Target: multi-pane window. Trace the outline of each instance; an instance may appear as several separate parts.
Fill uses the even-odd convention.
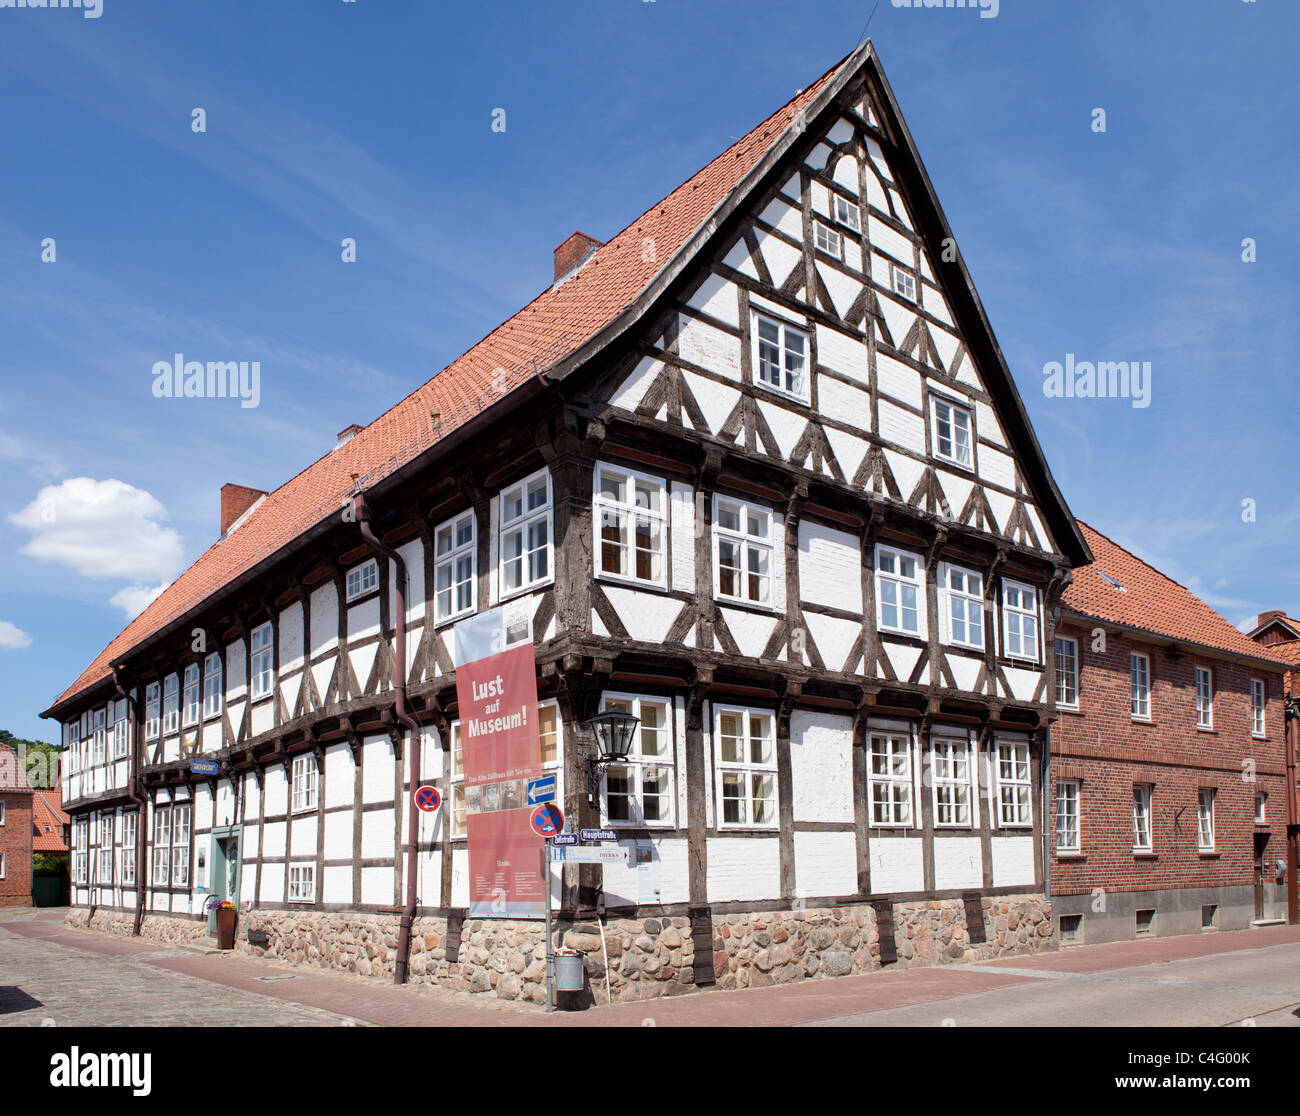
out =
[[[621,578],[662,586],[666,586],[665,542],[666,488],[663,480],[609,465],[598,464],[595,471],[594,490],[594,515],[599,528],[599,546],[597,550],[597,574]]]
[[[175,674],[170,674],[164,681],[163,720],[163,734],[170,734],[176,732],[179,726],[179,677]]]
[[[204,701],[203,710],[205,719],[215,717],[221,713],[223,697],[223,662],[219,652],[213,652],[206,657],[204,671]]]
[[[1196,668],[1196,723],[1199,728],[1213,728],[1213,704],[1212,675],[1210,669]]]
[[[451,832],[454,837],[463,837],[467,834],[466,813],[466,790],[464,782],[465,775],[463,761],[463,738],[459,720],[450,724],[450,748]]]
[[[1151,804],[1152,790],[1150,786],[1138,784],[1133,787],[1133,807],[1134,851],[1152,851],[1151,813]]]
[[[274,677],[274,662],[273,629],[269,621],[252,630],[250,637],[250,698],[255,699],[267,696],[272,692]]]
[[[937,738],[932,741],[932,772],[934,819],[936,826],[967,827],[971,825],[971,788],[968,740]]]
[[[1003,827],[1028,826],[1032,824],[1031,789],[1029,748],[1027,743],[999,743],[997,750],[997,789],[999,813],[998,824]]]
[[[318,799],[318,767],[315,755],[308,754],[295,757],[292,766],[292,810],[295,812],[316,809]]]
[[[860,220],[860,208],[856,203],[837,195],[833,195],[833,204],[835,221],[846,225],[855,231],[859,231],[861,227]]]
[[[1056,816],[1056,849],[1060,852],[1080,852],[1080,783],[1076,780],[1060,779],[1057,785]]]
[[[776,764],[773,714],[751,710],[717,707],[715,723],[716,755],[721,825],[775,827],[777,823]]]
[[[201,703],[201,676],[199,664],[195,663],[186,666],[184,674],[183,711],[183,725],[188,727],[199,722]]]
[[[757,382],[778,392],[806,401],[809,395],[807,369],[808,337],[806,333],[781,320],[755,314],[756,361],[755,366]]]
[[[350,603],[378,590],[378,567],[377,560],[372,558],[348,571],[346,577],[346,601]]]
[[[891,265],[892,285],[895,292],[909,301],[916,302],[916,286],[915,277],[909,272],[895,265]]]
[[[145,716],[145,736],[146,740],[156,739],[160,734],[161,714],[161,685],[157,682],[153,682],[146,687]]]
[[[1078,708],[1078,688],[1079,676],[1078,645],[1075,639],[1057,636],[1054,641],[1056,669],[1056,703],[1058,707],[1071,708]]]
[[[93,714],[92,761],[95,765],[102,765],[106,758],[106,711],[102,709],[96,709]]]
[[[953,644],[978,649],[984,649],[983,579],[981,574],[958,566],[947,565],[942,568],[942,589],[947,601],[947,621],[948,641]]]
[[[152,883],[156,887],[168,887],[170,882],[171,826],[171,811],[167,808],[156,808],[154,816],[153,865]]]
[[[96,883],[100,885],[112,885],[113,847],[113,812],[104,812],[99,815],[98,824],[98,841],[96,875]]]
[[[971,414],[969,410],[946,399],[935,397],[933,401],[933,452],[936,457],[965,469],[972,468],[972,437]]]
[[[111,748],[114,759],[126,757],[129,743],[128,712],[128,701],[124,698],[118,700],[110,706],[112,714],[112,722],[110,733],[112,744]]]
[[[673,824],[674,773],[669,704],[666,700],[626,696],[604,698],[603,710],[624,712],[638,717],[640,721],[631,750],[626,761],[603,767],[606,817],[611,824],[659,826]]]
[[[289,865],[288,892],[288,902],[310,903],[315,902],[315,865],[311,863]]]
[[[1201,851],[1213,851],[1215,847],[1214,814],[1215,790],[1210,788],[1203,788],[1198,791],[1198,846]]]
[[[841,258],[841,237],[838,231],[831,228],[819,221],[814,221],[814,239],[817,248],[837,259]]]
[[[1037,592],[1032,586],[1004,579],[1002,601],[1003,629],[1003,651],[1006,657],[1038,662],[1038,627]]]
[[[172,837],[172,887],[186,887],[189,883],[191,808],[189,804],[173,806]]]
[[[72,822],[71,877],[72,882],[84,885],[87,882],[89,821],[86,817]]]
[[[501,590],[502,594],[515,593],[550,579],[552,566],[552,492],[549,472],[545,468],[504,491],[500,498],[500,536]]]
[[[872,825],[907,827],[912,826],[912,804],[913,788],[910,735],[903,733],[892,733],[883,732],[870,734],[870,758],[868,774]]]
[[[876,549],[875,580],[877,603],[877,624],[880,629],[904,634],[921,635],[924,625],[924,599],[923,566],[918,555],[879,545]]]
[[[1264,680],[1252,679],[1251,684],[1252,709],[1251,730],[1253,736],[1264,737],[1266,729],[1265,715],[1266,701],[1266,689]]]
[[[1131,694],[1131,717],[1146,720],[1151,717],[1150,700],[1150,674],[1149,657],[1145,654],[1134,652],[1130,656]]]
[[[476,559],[477,555],[476,518],[471,509],[441,524],[435,531],[434,540],[435,560],[434,569],[436,621],[442,621],[473,612],[476,607]]]
[[[715,596],[772,607],[772,565],[774,548],[772,514],[770,510],[739,501],[717,496],[715,501],[714,545],[715,563]]]
[[[136,849],[138,813],[134,811],[122,814],[122,841],[120,878],[123,886],[134,886],[136,881]]]

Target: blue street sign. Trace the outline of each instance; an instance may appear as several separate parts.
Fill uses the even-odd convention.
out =
[[[554,801],[557,793],[557,782],[555,774],[529,781],[527,788],[527,796],[526,801],[527,805],[534,805]]]
[[[190,762],[190,770],[192,774],[207,775],[217,775],[220,770],[220,766],[218,762],[214,760],[208,760],[192,759]]]
[[[557,846],[569,846],[576,845],[578,841],[578,835],[571,833],[562,833],[556,835],[551,838],[552,845]]]
[[[610,841],[617,840],[617,833],[611,829],[581,829],[579,832],[582,840],[587,841]]]

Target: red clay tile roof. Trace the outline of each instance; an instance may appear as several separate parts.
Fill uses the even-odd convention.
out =
[[[673,260],[674,256],[778,140],[800,111],[807,107],[848,62],[851,54],[590,256],[576,275],[543,293],[438,374],[354,436],[270,494],[238,529],[209,548],[110,643],[50,709],[110,675],[110,668],[139,643],[198,606],[223,587],[338,510],[353,495],[355,474],[366,487],[395,472],[399,467],[610,325]],[[440,413],[439,432],[433,433],[430,412]]]
[[[36,789],[33,798],[33,852],[68,852],[68,847],[63,840],[63,826],[70,824],[69,818],[61,809],[60,791],[56,789]]]
[[[0,745],[0,792],[31,792],[32,788],[19,762],[17,754],[13,749]]]
[[[1063,608],[1070,613],[1125,626],[1208,648],[1285,665],[1276,649],[1263,646],[1248,637],[1191,592],[1083,522],[1078,522],[1094,555],[1095,563],[1074,569],[1074,580],[1063,595]],[[1122,590],[1102,579],[1107,574],[1122,586]]]

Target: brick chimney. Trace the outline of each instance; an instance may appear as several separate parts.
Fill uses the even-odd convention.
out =
[[[554,250],[554,278],[556,282],[576,269],[594,252],[604,243],[576,230]]]
[[[268,494],[264,491],[229,483],[222,486],[221,493],[221,537],[225,536],[233,524],[260,499]]]
[[[1273,620],[1285,617],[1285,610],[1275,609],[1261,612],[1257,615],[1257,629],[1261,628]]]
[[[337,437],[336,448],[340,447],[350,440],[357,433],[363,429],[362,425],[353,423],[346,427],[338,433]]]

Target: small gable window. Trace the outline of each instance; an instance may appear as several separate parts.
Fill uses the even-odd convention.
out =
[[[967,470],[972,469],[972,434],[971,413],[968,409],[944,398],[934,397],[932,401],[933,415],[933,450],[935,457]]]
[[[815,245],[818,249],[837,259],[842,258],[841,236],[838,232],[817,220],[814,224]]]
[[[891,265],[891,281],[893,289],[896,293],[911,302],[916,302],[916,285],[915,278],[911,273],[896,265]]]
[[[833,204],[835,220],[855,231],[860,231],[860,211],[858,205],[836,194],[833,198]]]
[[[810,397],[807,372],[808,337],[805,332],[781,320],[756,313],[754,325],[755,358],[754,363],[756,382],[766,388],[805,401]]]

